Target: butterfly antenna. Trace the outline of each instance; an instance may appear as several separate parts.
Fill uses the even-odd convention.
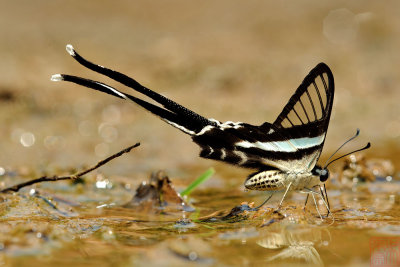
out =
[[[335,158],[337,159],[333,160],[327,164],[325,168],[326,168],[332,163],[340,159],[353,153],[359,152],[360,151],[365,150],[371,147],[371,145],[369,141],[368,144],[364,147],[360,149],[350,152],[344,155],[339,157],[340,158]]]
[[[323,168],[323,169],[327,168],[327,166],[331,163],[328,163],[331,158],[345,145],[349,142],[356,138],[359,135],[360,131],[357,127],[357,129],[356,134],[342,144],[328,159],[325,164]]]

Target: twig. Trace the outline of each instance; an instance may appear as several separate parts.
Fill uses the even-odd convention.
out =
[[[141,143],[136,143],[136,144],[129,147],[99,162],[94,166],[90,168],[72,175],[66,176],[50,176],[52,177],[45,176],[22,183],[0,190],[0,193],[14,192],[18,192],[21,188],[34,184],[42,182],[54,181],[65,180],[70,180],[68,179],[74,180],[100,167],[104,165],[110,161],[124,154],[129,152],[134,148],[138,147]]]

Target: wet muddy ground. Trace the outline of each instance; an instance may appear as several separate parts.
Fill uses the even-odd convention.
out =
[[[390,249],[398,249],[400,233],[399,193],[400,141],[399,103],[400,98],[398,1],[390,1],[383,4],[375,1],[323,3],[319,1],[283,2],[204,2],[195,4],[181,1],[100,4],[96,1],[9,2],[0,8],[0,49],[0,189],[44,175],[65,175],[75,173],[130,145],[141,142],[141,146],[74,182],[63,181],[27,187],[16,193],[0,194],[0,264],[8,266],[81,266],[127,266],[234,265],[238,266],[281,265],[369,266],[371,260],[386,258]],[[305,194],[293,193],[287,197],[282,208],[275,210],[283,194],[277,194],[258,212],[245,207],[261,204],[267,194],[244,190],[243,183],[250,171],[199,158],[198,149],[188,137],[134,105],[70,84],[49,82],[51,74],[63,72],[104,81],[123,90],[120,86],[86,70],[70,58],[64,47],[71,42],[78,52],[97,63],[122,71],[148,86],[207,117],[260,124],[266,121],[272,122],[309,70],[322,60],[330,66],[335,77],[336,91],[332,116],[321,163],[359,127],[362,133],[347,149],[357,149],[370,140],[372,147],[361,156],[350,157],[333,165],[327,187],[332,212],[328,217],[323,203],[317,203],[323,219],[319,215],[311,198],[303,211]],[[132,203],[137,187],[155,171],[164,170],[179,193],[211,166],[216,170],[213,176],[184,199],[192,209],[184,210],[178,204],[161,208],[151,202],[143,206]]]
[[[305,195],[297,193],[286,199],[285,204],[280,210],[276,210],[280,197],[273,198],[271,202],[256,211],[249,209],[247,203],[240,203],[245,193],[236,186],[195,190],[185,201],[189,207],[183,208],[179,200],[168,198],[164,191],[163,206],[142,194],[138,194],[125,177],[109,178],[101,174],[87,176],[84,182],[60,182],[23,189],[20,193],[3,195],[1,204],[0,241],[2,245],[2,263],[13,265],[27,264],[31,266],[56,265],[94,265],[98,264],[117,265],[160,265],[164,266],[197,265],[261,265],[272,263],[279,265],[290,263],[297,265],[368,265],[376,248],[372,250],[374,238],[398,239],[400,228],[399,222],[400,210],[398,193],[400,189],[399,177],[390,181],[390,176],[380,177],[375,182],[359,181],[348,181],[347,186],[333,178],[328,190],[332,214],[328,215],[321,200],[318,205],[323,216],[321,220],[312,202],[303,210]],[[266,194],[247,193],[247,200],[261,203]],[[2,175],[6,184],[22,180],[11,174]],[[181,186],[174,186],[178,191]]]

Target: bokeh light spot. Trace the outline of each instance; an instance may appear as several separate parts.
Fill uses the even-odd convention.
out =
[[[104,122],[113,123],[118,123],[120,120],[121,115],[120,113],[120,109],[118,106],[114,105],[111,105],[103,109],[102,114],[102,118]]]
[[[353,41],[357,35],[358,27],[358,23],[355,16],[352,12],[344,8],[340,8],[342,9],[337,9],[330,12],[326,17],[323,22],[323,33],[327,39],[331,42],[335,44],[347,44]]]
[[[35,135],[33,133],[29,132],[24,132],[20,137],[20,143],[25,147],[29,147],[33,145],[34,145],[35,141]]]
[[[118,132],[116,128],[112,125],[108,123],[102,123],[98,128],[99,135],[103,138],[104,141],[110,143],[115,141],[118,137]]]

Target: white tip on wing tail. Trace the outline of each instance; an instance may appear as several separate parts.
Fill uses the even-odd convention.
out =
[[[66,46],[66,50],[71,56],[75,56],[75,51],[72,45],[71,44],[67,44]]]
[[[53,81],[62,81],[63,79],[62,75],[60,74],[56,74],[52,75],[50,80]]]

